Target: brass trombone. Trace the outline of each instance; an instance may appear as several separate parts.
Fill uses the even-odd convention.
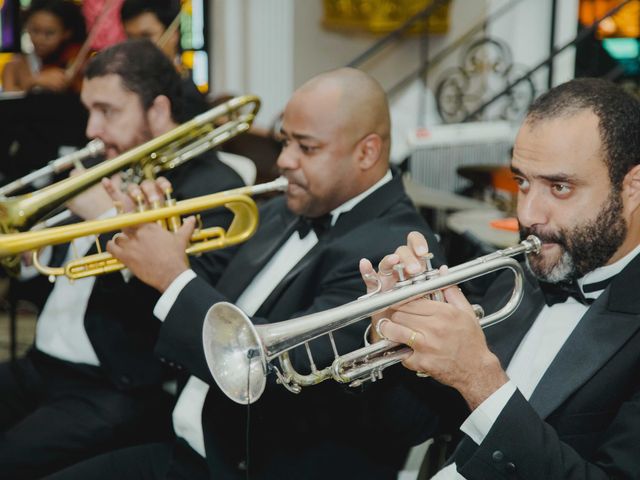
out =
[[[219,226],[196,230],[191,238],[191,244],[185,252],[191,255],[211,250],[228,247],[245,241],[252,236],[258,226],[258,210],[251,196],[269,192],[286,190],[288,181],[282,177],[270,182],[258,185],[239,188],[184,200],[179,202],[169,198],[165,207],[138,212],[123,214],[110,218],[80,222],[74,224],[20,233],[7,234],[0,236],[0,257],[14,256],[22,252],[33,250],[34,266],[42,273],[51,277],[65,275],[72,280],[112,272],[125,268],[123,264],[106,252],[100,252],[74,260],[62,267],[54,268],[43,265],[38,261],[37,250],[45,246],[60,244],[82,237],[116,231],[144,223],[160,221],[170,230],[175,231],[180,227],[180,217],[219,207],[226,207],[235,214],[231,224],[227,230]]]
[[[523,293],[523,271],[519,263],[511,257],[521,254],[537,254],[541,248],[540,240],[532,235],[516,246],[498,251],[452,268],[444,276],[436,269],[428,269],[418,275],[400,280],[392,290],[374,293],[338,307],[293,319],[256,327],[239,308],[227,302],[213,304],[206,316],[203,329],[203,342],[207,364],[214,379],[223,392],[234,401],[241,404],[252,403],[261,397],[266,385],[266,376],[271,370],[275,371],[279,382],[293,393],[299,393],[302,387],[314,385],[328,379],[356,386],[382,378],[382,369],[400,362],[411,354],[411,349],[404,345],[384,340],[342,356],[337,353],[332,332],[378,313],[395,304],[417,296],[438,294],[442,289],[503,269],[509,270],[514,276],[515,284],[511,297],[503,308],[479,320],[483,329],[505,319],[519,306]],[[323,335],[328,335],[335,355],[334,363],[322,369],[317,369],[307,343]],[[305,375],[294,370],[287,351],[305,344],[312,372]],[[281,368],[272,364],[277,357]]]
[[[8,234],[27,230],[70,199],[106,177],[126,169],[135,168],[139,177],[152,178],[159,173],[174,168],[204,152],[215,147],[249,129],[260,107],[260,99],[252,94],[234,98],[153,139],[114,158],[100,163],[76,176],[70,177],[32,193],[0,200],[0,233]],[[0,261],[7,270],[14,272],[19,269],[19,258],[15,256],[4,256]],[[225,123],[216,127],[215,122],[224,118]]]
[[[26,186],[33,184],[38,181],[47,179],[50,175],[61,173],[75,167],[82,167],[82,161],[103,154],[105,150],[105,144],[99,139],[93,139],[83,148],[51,161],[45,166],[7,184],[0,188],[0,198],[4,198]]]

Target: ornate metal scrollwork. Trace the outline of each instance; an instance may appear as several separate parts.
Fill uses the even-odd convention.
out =
[[[466,118],[486,101],[522,75],[525,70],[522,66],[513,63],[511,52],[507,44],[499,40],[485,37],[470,44],[462,54],[460,65],[445,70],[437,83],[435,95],[438,112],[445,123],[459,122]],[[486,109],[482,116],[483,120],[492,119],[515,120],[521,118],[535,96],[535,87],[531,79],[527,78],[516,85]]]

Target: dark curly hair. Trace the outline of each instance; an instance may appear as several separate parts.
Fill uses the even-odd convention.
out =
[[[154,14],[163,25],[167,29],[180,12],[180,4],[179,0],[125,0],[121,9],[120,16],[123,23],[146,12]]]
[[[86,38],[86,27],[85,20],[78,5],[70,0],[33,0],[29,8],[24,12],[23,23],[25,24],[33,14],[44,11],[52,14],[59,18],[65,28],[71,32],[70,42],[79,44],[83,43]]]
[[[625,176],[631,168],[640,163],[640,100],[612,82],[596,78],[580,78],[569,81],[550,90],[539,97],[531,104],[525,121],[532,126],[537,122],[560,117],[568,117],[585,110],[591,110],[599,119],[599,132],[604,152],[605,162],[608,168],[610,180],[614,189],[619,190]]]
[[[136,39],[123,42],[110,47],[100,52],[93,57],[85,69],[85,78],[89,79],[114,74],[120,77],[125,88],[138,95],[145,111],[150,107],[157,96],[164,95],[171,101],[172,117],[174,121],[182,121],[182,89],[180,76],[171,61],[150,41],[146,39]]]

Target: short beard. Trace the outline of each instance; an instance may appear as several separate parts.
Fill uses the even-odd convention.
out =
[[[587,273],[606,264],[623,242],[627,234],[627,226],[622,214],[622,204],[620,190],[612,191],[607,201],[594,220],[576,226],[570,229],[562,229],[555,233],[545,233],[532,228],[520,227],[521,238],[525,238],[529,235],[537,235],[543,243],[555,243],[559,245],[562,251],[560,257],[553,265],[547,266],[542,263],[542,258],[533,256],[527,257],[527,265],[534,275],[540,280],[552,283],[575,280],[582,277]]]

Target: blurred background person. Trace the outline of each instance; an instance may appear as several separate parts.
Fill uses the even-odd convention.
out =
[[[36,478],[100,452],[163,437],[168,434],[172,399],[161,387],[172,375],[171,369],[154,357],[153,350],[160,324],[151,313],[159,294],[139,281],[117,273],[74,280],[58,276],[37,320],[34,344],[23,358],[0,365],[0,477],[13,479]],[[175,129],[181,106],[180,81],[172,63],[150,41],[131,41],[118,44],[97,54],[86,69],[81,96],[90,116],[85,130],[88,137],[101,139],[105,144],[108,159]],[[214,152],[205,152],[179,168],[165,173],[174,185],[174,197],[181,199],[242,186],[242,180],[233,170],[220,162]],[[111,200],[99,184],[73,199],[68,206],[78,216],[87,219],[116,215]],[[49,249],[49,260],[42,251],[42,262],[52,266],[64,265],[71,259],[96,252],[93,236],[76,239],[72,248],[67,244]],[[204,226],[228,226],[231,214],[226,210],[216,210],[201,216]]]
[[[86,20],[88,30],[93,32],[91,42],[91,48],[95,51],[99,51],[122,41],[126,38],[119,17],[119,10],[124,0],[83,0],[81,3],[82,12]]]
[[[197,88],[191,77],[190,72],[183,67],[180,56],[180,29],[179,25],[181,8],[179,0],[124,0],[120,15],[126,36],[131,39],[148,39],[158,46],[174,64],[181,76],[184,101],[184,121],[207,110],[208,106],[205,97]]]
[[[74,61],[86,37],[85,22],[79,7],[70,0],[35,0],[25,14],[25,28],[33,46],[33,51],[17,56],[6,65],[3,71],[2,83],[4,91],[28,91],[36,88],[53,91],[63,91],[70,87],[74,79],[66,72]]]

